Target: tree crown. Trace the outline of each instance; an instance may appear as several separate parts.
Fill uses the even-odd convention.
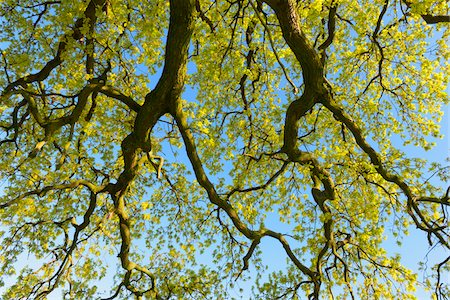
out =
[[[0,135],[0,176],[4,183],[0,198],[1,237],[0,273],[17,278],[4,292],[9,299],[42,299],[58,290],[71,299],[99,297],[128,299],[130,295],[160,299],[229,297],[230,284],[239,278],[256,277],[253,293],[263,299],[294,297],[360,299],[412,297],[418,276],[400,263],[400,257],[385,251],[383,241],[388,234],[400,240],[412,226],[427,237],[429,245],[447,253],[422,284],[440,298],[450,293],[442,275],[449,270],[449,190],[441,183],[448,181],[448,169],[439,159],[433,161],[412,157],[400,149],[408,145],[427,150],[433,146],[433,139],[442,138],[439,123],[449,99],[446,89],[449,80],[448,1],[381,1],[207,0],[136,1],[100,0],[78,1],[6,1],[1,2]],[[260,244],[262,239],[273,239],[289,261],[285,269],[265,276]],[[99,279],[112,277],[107,293],[96,285]],[[25,253],[37,261],[24,267],[18,263]],[[107,256],[112,264],[101,262]]]

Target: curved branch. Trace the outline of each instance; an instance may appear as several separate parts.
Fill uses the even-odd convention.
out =
[[[68,267],[68,263],[70,263],[72,259],[72,254],[77,247],[80,233],[90,224],[90,218],[94,212],[97,205],[97,194],[91,191],[90,195],[90,199],[88,207],[83,216],[83,223],[79,224],[72,223],[75,229],[75,231],[73,235],[71,244],[69,248],[66,252],[62,261],[59,267],[52,277],[47,280],[49,287],[36,295],[36,299],[40,299],[44,297],[53,291],[57,286],[61,278],[65,272]]]
[[[289,163],[285,161],[279,170],[272,175],[265,183],[260,185],[246,188],[242,189],[238,188],[235,188],[228,193],[227,194],[227,199],[229,199],[235,192],[243,193],[260,190],[267,188],[270,184],[282,174],[286,168],[288,164]]]
[[[57,190],[74,189],[80,186],[86,187],[94,193],[99,193],[103,191],[106,187],[106,185],[102,186],[98,186],[86,180],[79,179],[81,180],[76,180],[68,183],[62,184],[57,185],[47,186],[41,189],[30,191],[22,194],[4,203],[0,204],[0,209],[4,209],[14,204],[22,199],[26,197],[33,196],[43,197],[50,191]]]
[[[96,18],[96,8],[105,4],[106,0],[91,0],[87,6],[84,12],[84,16],[76,20],[74,27],[71,32],[64,35],[58,45],[57,52],[54,58],[47,62],[43,68],[36,73],[25,76],[18,79],[8,85],[3,92],[2,96],[6,95],[14,89],[19,86],[24,86],[29,83],[45,80],[56,67],[60,65],[63,61],[62,57],[66,50],[68,43],[68,39],[71,38],[75,39],[76,41],[80,40],[83,36],[81,31],[83,26],[84,26],[85,20],[89,20],[90,25],[91,24],[95,23]]]
[[[330,8],[329,12],[327,25],[328,35],[326,39],[318,48],[318,50],[323,52],[322,57],[322,61],[326,60],[325,59],[325,52],[328,47],[332,44],[335,34],[336,25],[337,5],[333,0]]]
[[[29,155],[30,159],[36,157],[39,152],[45,144],[51,139],[53,134],[62,127],[66,125],[74,125],[79,119],[82,113],[86,106],[88,99],[91,94],[95,93],[101,88],[103,84],[94,83],[90,83],[84,87],[78,95],[78,101],[70,114],[59,118],[53,119],[49,119],[45,116],[40,113],[33,95],[26,90],[22,90],[21,93],[22,95],[28,103],[32,115],[39,125],[44,128],[45,132],[44,138],[38,143],[34,149]]]
[[[127,107],[136,112],[139,112],[141,105],[136,102],[133,98],[124,94],[119,90],[111,86],[105,85],[106,86],[102,86],[99,92],[107,96],[115,99],[120,101],[126,105]]]
[[[431,199],[429,198],[422,198],[415,196],[408,184],[397,175],[392,174],[383,164],[383,160],[375,150],[366,140],[359,127],[345,112],[341,107],[334,102],[331,95],[327,95],[320,101],[327,109],[331,111],[336,119],[344,124],[349,129],[358,145],[369,157],[372,164],[384,180],[393,183],[399,187],[408,199],[408,209],[407,211],[413,220],[416,226],[422,230],[434,235],[444,246],[450,249],[450,245],[446,238],[441,234],[442,228],[438,227],[437,228],[428,222],[426,220],[417,205],[417,201],[421,199]],[[446,197],[442,198],[446,200]]]

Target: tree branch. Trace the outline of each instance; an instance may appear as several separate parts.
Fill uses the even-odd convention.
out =
[[[22,77],[11,83],[3,90],[2,96],[5,96],[18,86],[24,86],[29,83],[45,80],[56,67],[60,65],[63,61],[62,57],[67,49],[68,41],[69,38],[73,38],[77,41],[83,37],[81,30],[84,24],[85,20],[89,20],[88,24],[89,23],[95,23],[96,17],[95,13],[96,11],[96,7],[104,5],[106,0],[91,0],[88,4],[84,12],[84,16],[76,20],[74,27],[70,33],[66,33],[62,38],[58,45],[57,52],[54,58],[47,62],[45,66],[41,70],[36,73],[32,74]]]

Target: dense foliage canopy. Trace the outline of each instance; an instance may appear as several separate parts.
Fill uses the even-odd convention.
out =
[[[448,1],[440,0],[305,0],[101,0],[67,1],[2,0],[0,6],[0,114],[0,238],[0,283],[5,284],[3,299],[43,299],[59,293],[66,299],[122,298],[177,299],[230,298],[234,281],[250,279],[254,288],[243,292],[259,299],[309,298],[314,299],[406,299],[414,296],[415,287],[428,287],[437,299],[448,296],[449,249],[449,214],[448,168],[444,165],[414,157],[400,149],[431,148],[433,138],[441,137],[439,121],[449,100],[447,91],[450,69]],[[384,249],[386,236],[400,240],[412,228],[427,238],[429,245],[444,256],[422,280],[401,264],[399,256]],[[287,258],[287,267],[268,275],[264,268],[269,262],[262,260],[261,240],[272,239]]]

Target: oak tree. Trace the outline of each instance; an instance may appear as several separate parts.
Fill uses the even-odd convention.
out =
[[[447,86],[450,72],[448,0],[304,0],[104,0],[60,1],[4,0],[0,2],[0,93],[0,173],[2,185],[0,195],[0,281],[4,299],[44,299],[60,293],[65,299],[175,299],[230,298],[234,281],[247,279],[253,282],[252,294],[258,299],[308,298],[313,299],[413,299],[415,287],[429,288],[434,297],[443,299],[450,294],[445,277],[449,270],[449,206],[448,169],[439,157],[434,161],[417,158],[406,149],[431,149],[433,138],[441,137],[439,122],[449,101]],[[442,259],[421,277],[401,264],[400,256],[386,249],[385,237],[400,241],[409,230],[424,237]],[[266,275],[262,240],[272,240],[288,261],[285,268]]]

